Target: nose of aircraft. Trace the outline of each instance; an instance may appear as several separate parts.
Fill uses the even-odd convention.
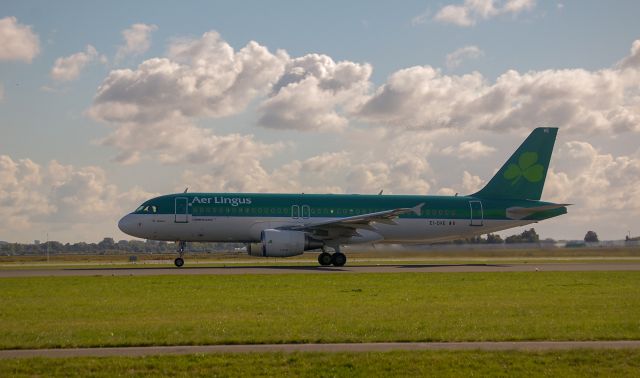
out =
[[[128,214],[123,217],[122,217],[118,223],[118,227],[122,232],[133,236],[133,231],[134,227],[132,218],[130,214]]]

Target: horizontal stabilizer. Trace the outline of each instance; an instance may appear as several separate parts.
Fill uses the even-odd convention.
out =
[[[567,206],[569,206],[572,204],[551,204],[547,205],[532,207],[511,207],[506,209],[506,216],[511,219],[516,220],[520,220],[540,212],[557,209]]]

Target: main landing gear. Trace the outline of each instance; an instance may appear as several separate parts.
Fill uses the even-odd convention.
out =
[[[179,256],[174,260],[174,264],[178,267],[182,267],[184,265],[184,261],[183,256],[185,250],[186,244],[186,242],[184,241],[180,241],[179,244],[178,250]]]
[[[323,252],[318,255],[318,261],[320,265],[325,266],[333,265],[337,267],[344,266],[346,263],[347,259],[346,255],[340,252],[339,246],[334,248],[335,252],[334,254],[329,254],[323,247]]]

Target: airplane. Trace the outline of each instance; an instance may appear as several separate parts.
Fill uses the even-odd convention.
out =
[[[145,239],[177,242],[179,256],[173,261],[177,267],[183,267],[186,242],[230,242],[245,243],[248,255],[264,257],[291,257],[313,250],[322,250],[317,259],[321,266],[344,266],[348,258],[340,251],[341,246],[366,243],[422,244],[440,242],[485,234],[533,223],[567,213],[567,204],[557,204],[540,200],[558,128],[542,127],[534,130],[486,185],[476,193],[464,196],[331,194],[213,193],[179,193],[160,196],[146,201],[119,221],[118,226],[125,234]]]

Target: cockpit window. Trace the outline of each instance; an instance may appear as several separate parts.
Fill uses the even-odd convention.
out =
[[[145,213],[150,214],[148,213],[156,214],[158,209],[156,205],[142,205],[134,212],[139,213]]]

